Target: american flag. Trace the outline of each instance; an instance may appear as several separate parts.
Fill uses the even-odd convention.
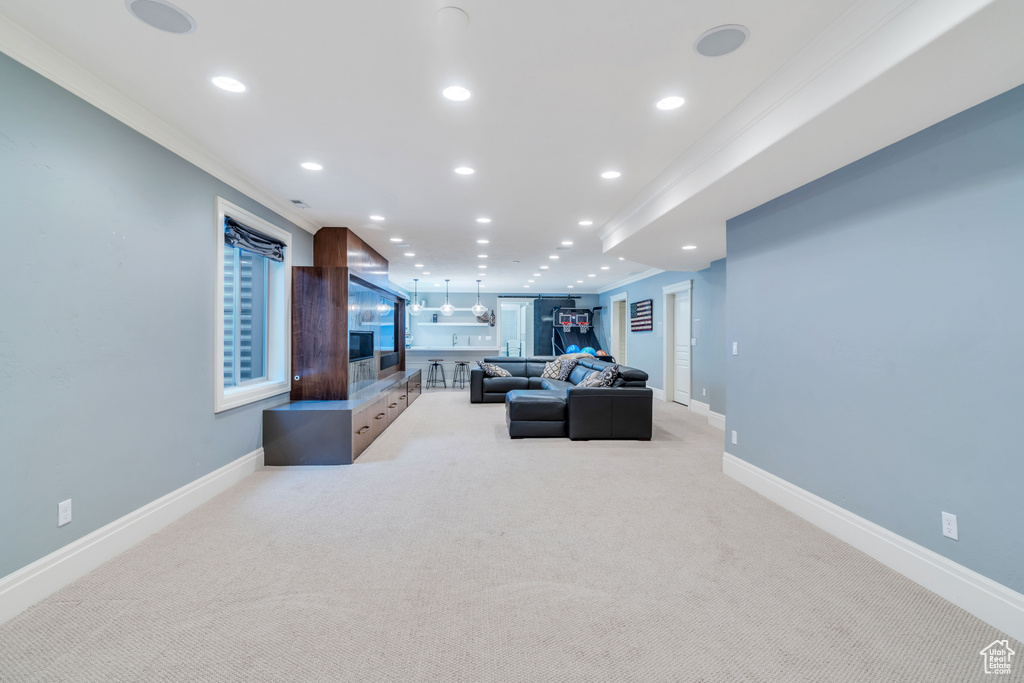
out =
[[[652,316],[653,302],[652,298],[630,304],[631,332],[644,331],[651,331],[653,328],[653,320]]]

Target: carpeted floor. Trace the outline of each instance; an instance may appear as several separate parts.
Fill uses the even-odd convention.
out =
[[[655,401],[656,437],[650,442],[573,442],[557,439],[508,440],[502,405],[469,405],[467,391],[426,392],[351,468],[267,468],[0,628],[0,681],[212,681],[496,681],[557,682],[750,681],[935,682],[986,681],[979,652],[1002,633],[722,475],[723,434],[681,406]],[[1024,645],[1011,641],[1021,660],[1008,680],[1022,680]]]

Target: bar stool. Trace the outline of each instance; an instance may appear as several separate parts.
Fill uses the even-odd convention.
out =
[[[430,363],[425,384],[428,387],[436,387],[437,381],[441,381],[444,387],[447,388],[443,364],[443,359],[428,359]],[[440,380],[438,380],[438,373],[440,373]]]
[[[465,388],[465,385],[468,380],[469,370],[469,363],[466,361],[460,361],[455,363],[455,368],[453,374],[453,389],[459,382],[459,388]]]

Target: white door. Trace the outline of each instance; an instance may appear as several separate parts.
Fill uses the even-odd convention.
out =
[[[675,292],[673,341],[674,347],[674,388],[672,400],[687,406],[690,401],[691,378],[690,373],[691,333],[691,290]]]
[[[615,328],[615,335],[616,339],[613,343],[613,354],[616,363],[624,365],[627,364],[626,351],[627,318],[626,301],[618,301],[614,303],[615,319],[613,324]]]

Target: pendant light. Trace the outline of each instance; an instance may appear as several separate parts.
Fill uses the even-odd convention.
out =
[[[446,278],[446,300],[445,304],[440,307],[440,312],[445,316],[451,316],[455,311],[455,307],[450,303],[449,298],[449,284],[450,280]]]
[[[483,305],[480,301],[480,286],[481,280],[476,280],[477,284],[477,301],[475,305],[471,308],[473,314],[478,317],[482,315],[488,311],[487,307]]]
[[[418,278],[414,278],[414,295],[412,304],[408,308],[409,313],[414,316],[419,315],[422,311],[422,307],[418,300]]]

